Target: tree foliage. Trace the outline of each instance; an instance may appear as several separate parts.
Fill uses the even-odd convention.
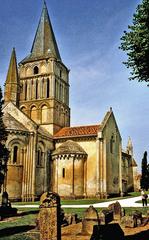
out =
[[[3,122],[3,119],[2,104],[3,106],[2,91],[0,86],[0,190],[1,192],[1,187],[4,182],[4,180],[7,170],[7,164],[9,153],[8,149],[6,148],[5,143],[7,139],[7,132],[5,126]]]
[[[124,31],[124,35],[121,38],[121,44],[120,49],[121,49],[126,52],[128,57],[126,62],[123,63],[128,67],[126,68],[131,68],[131,75],[130,80],[137,80],[140,82],[142,81],[149,82],[149,1],[147,0],[143,0],[141,4],[139,4],[133,17],[132,25],[128,25],[128,31]]]
[[[142,160],[142,173],[141,180],[140,184],[142,189],[144,189],[148,190],[149,188],[149,166],[147,160],[147,153],[145,150],[144,156]]]

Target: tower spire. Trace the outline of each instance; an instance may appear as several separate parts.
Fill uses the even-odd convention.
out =
[[[45,0],[43,2],[43,6],[41,15],[37,29],[33,43],[31,50],[31,54],[30,57],[32,58],[50,56],[57,58],[59,60],[61,60],[60,54],[58,48],[53,30],[49,15],[47,7]]]
[[[18,104],[19,87],[19,82],[18,73],[17,64],[15,48],[13,48],[9,65],[7,76],[5,84],[5,92],[4,96],[5,100],[5,103],[11,101],[16,105]]]
[[[132,141],[129,135],[127,146],[127,149],[128,153],[132,155],[133,157],[133,146]]]

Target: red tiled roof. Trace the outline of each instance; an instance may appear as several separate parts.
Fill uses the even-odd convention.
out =
[[[68,136],[72,137],[75,136],[73,137],[82,136],[94,136],[92,135],[96,136],[98,131],[100,127],[100,125],[90,125],[92,126],[87,126],[71,127],[65,127],[63,128],[53,136],[56,138],[63,137],[70,137]]]

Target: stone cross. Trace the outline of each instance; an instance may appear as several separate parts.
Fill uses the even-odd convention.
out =
[[[60,198],[58,194],[50,192],[46,192],[48,193],[44,193],[41,197],[41,200],[39,216],[39,222],[40,236],[40,240],[61,240],[61,231],[60,212]]]

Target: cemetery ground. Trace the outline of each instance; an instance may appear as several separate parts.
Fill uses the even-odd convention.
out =
[[[32,239],[25,233],[35,228],[36,224],[36,220],[38,215],[39,209],[39,202],[29,203],[18,202],[12,204],[18,206],[18,214],[17,216],[5,219],[2,221],[0,221],[0,239],[5,240],[28,240]],[[64,208],[65,213],[77,213],[79,217],[83,218],[83,214],[86,208],[80,208],[79,205],[93,205],[93,204],[120,200],[125,199],[132,197],[140,196],[140,193],[131,193],[130,196],[125,197],[121,198],[112,198],[104,200],[93,199],[71,200],[62,200],[60,205],[67,205],[67,208]],[[124,232],[126,240],[131,240],[135,239],[140,240],[149,239],[149,223],[143,227],[131,228],[124,228],[122,225],[121,227]],[[88,240],[91,238],[88,236],[78,236],[81,231],[82,224],[80,223],[70,225],[62,228],[62,240],[75,240],[75,239],[82,240]],[[146,215],[149,210],[149,207],[124,207],[127,215],[135,211],[136,210],[141,211],[143,215]],[[69,208],[68,204],[69,205],[78,205],[76,208]],[[105,208],[95,208],[99,212]],[[72,235],[70,239],[69,235],[71,231]],[[115,224],[116,222],[114,221],[109,224]],[[149,199],[148,204],[149,206]]]

